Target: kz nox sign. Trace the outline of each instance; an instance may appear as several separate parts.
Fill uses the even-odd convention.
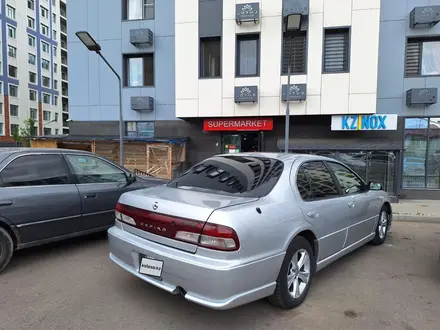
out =
[[[346,115],[332,116],[331,129],[333,131],[351,131],[355,130],[368,131],[393,130],[397,130],[397,122],[398,116],[395,114],[378,114],[376,115]]]

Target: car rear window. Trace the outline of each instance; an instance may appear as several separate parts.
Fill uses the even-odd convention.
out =
[[[262,157],[236,156],[217,156],[208,159],[192,167],[182,175],[167,184],[168,187],[179,188],[195,188],[206,192],[223,194],[236,195],[244,197],[262,197],[270,193],[277,183],[283,171],[284,167],[283,162],[276,159]]]

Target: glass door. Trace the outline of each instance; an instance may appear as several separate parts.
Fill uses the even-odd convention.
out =
[[[242,148],[241,141],[241,135],[239,134],[222,134],[222,153],[225,154],[237,153],[241,152],[241,146]]]

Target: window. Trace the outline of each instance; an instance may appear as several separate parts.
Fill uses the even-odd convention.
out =
[[[260,60],[259,45],[259,35],[252,34],[250,35],[237,35],[237,46],[236,69],[236,76],[259,76],[259,64]]]
[[[12,116],[17,117],[18,115],[18,109],[19,109],[18,105],[10,104],[10,116]]]
[[[10,65],[8,65],[8,76],[10,77],[17,78],[18,74],[17,69],[17,67]]]
[[[45,42],[41,42],[42,51],[48,54],[50,53],[50,46],[49,44]]]
[[[440,118],[405,118],[405,134],[403,162],[403,171],[402,188],[417,188],[440,189]]]
[[[54,89],[57,90],[58,88],[58,80],[54,80]]]
[[[59,115],[60,114],[56,113],[53,115],[55,116],[54,121],[57,122],[58,122],[59,116]]]
[[[29,82],[35,84],[37,83],[37,78],[36,73],[32,72],[29,72]]]
[[[313,199],[323,199],[335,197],[339,195],[337,187],[330,173],[325,166],[323,162],[316,161],[304,163],[301,167],[308,179],[310,183]]]
[[[36,63],[36,56],[33,54],[29,53],[28,56],[28,63],[32,65],[35,65]]]
[[[14,135],[19,133],[19,125],[17,124],[11,124],[10,127],[10,132],[11,136],[15,136]]]
[[[4,124],[0,122],[0,135],[4,135],[5,134],[4,131]]]
[[[349,50],[350,46],[349,39],[349,28],[344,28],[342,29],[326,29],[324,33],[324,51],[323,72],[328,73],[349,72]]]
[[[53,56],[56,57],[57,57],[57,47],[55,46],[53,46]]]
[[[46,7],[40,6],[41,12],[41,16],[45,18],[49,18],[49,13],[48,9],[44,8]]]
[[[33,120],[37,120],[37,109],[35,108],[30,108],[30,118],[35,119]]]
[[[56,23],[57,17],[55,13],[52,14],[53,18],[52,16],[53,24],[56,25]],[[55,4],[55,2],[52,3]]]
[[[13,46],[9,45],[8,46],[8,56],[12,58],[16,58],[17,56],[17,48]]]
[[[306,43],[307,37],[307,33],[304,31],[300,31],[295,34],[293,38],[283,36],[282,74],[287,75],[288,73],[289,51],[291,55],[290,62],[291,74],[305,74],[307,66],[307,55],[306,57],[307,49]]]
[[[55,129],[55,135],[59,135],[59,129]]]
[[[179,177],[171,181],[167,186],[173,188],[187,187],[195,190],[210,191],[210,193],[227,194],[236,196],[260,198],[269,194],[276,185],[283,172],[284,168],[284,163],[276,159],[261,157],[242,157],[238,155],[236,156],[212,157],[194,166]]]
[[[41,63],[42,65],[42,69],[49,70],[50,68],[50,61],[46,60],[47,59],[42,59]]]
[[[7,5],[7,17],[14,20],[16,19],[16,9],[13,7],[9,5]]]
[[[27,1],[28,7],[29,9],[34,10],[35,10],[35,0],[29,0]]]
[[[42,85],[47,88],[50,88],[50,78],[48,77],[43,76],[42,79]]]
[[[1,172],[2,186],[7,187],[34,186],[62,185],[69,183],[68,175],[61,155],[28,155],[20,157],[14,160]]]
[[[8,37],[14,39],[16,39],[16,28],[10,25],[7,25]]]
[[[41,33],[46,36],[49,37],[49,27],[43,24],[41,24]]]
[[[54,71],[54,73],[57,73],[58,69],[57,71],[58,65],[59,64],[54,63],[53,67]]]
[[[43,120],[46,121],[50,121],[51,119],[51,113],[48,111],[43,111]]]
[[[36,47],[36,38],[34,36],[28,35],[28,45],[32,47]]]
[[[45,104],[51,104],[51,96],[52,95],[45,93],[42,94],[43,102]]]
[[[3,93],[3,83],[4,82],[0,81],[0,95],[4,94]]]
[[[2,102],[0,102],[0,115],[3,115],[3,110],[4,106]]]
[[[28,27],[35,30],[35,19],[31,17],[28,17]]]
[[[440,75],[440,37],[428,37],[426,38],[409,38],[407,43],[405,68],[406,76],[410,77],[413,76],[421,76]]]
[[[57,40],[57,31],[55,30],[53,30],[53,32],[52,36],[53,40]]]
[[[154,54],[144,54],[140,56],[138,55],[124,55],[125,69],[125,85],[130,87],[145,86],[154,86]]]
[[[18,97],[18,86],[10,84],[9,85],[9,96],[14,97]]]
[[[58,96],[54,96],[53,99],[53,105],[57,106],[58,104]]]
[[[43,132],[45,132],[42,134],[47,135],[45,136],[51,135],[52,131],[52,129],[50,128],[44,128]]]
[[[129,20],[154,19],[154,0],[123,0],[123,8],[124,12],[123,19]]]
[[[215,38],[200,38],[200,78],[217,78],[221,77],[221,40],[220,36]]]
[[[29,90],[29,99],[32,101],[37,101],[37,91],[33,90]]]
[[[353,172],[344,166],[340,164],[332,162],[327,162],[329,166],[334,173],[340,185],[343,192],[348,195],[355,194],[360,192],[364,190],[365,185],[359,177]]]
[[[154,122],[127,122],[126,125],[126,136],[135,137],[154,137]]]
[[[311,186],[309,181],[303,169],[301,167],[298,171],[297,176],[297,182],[296,180],[298,190],[300,194],[302,199],[306,201],[313,200],[313,196]]]
[[[66,155],[72,171],[80,184],[114,183],[119,182],[123,183],[127,182],[127,178],[125,172],[113,165],[96,157],[80,155]]]

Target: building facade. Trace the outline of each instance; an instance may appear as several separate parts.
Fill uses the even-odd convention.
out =
[[[1,52],[0,79],[1,104],[0,109],[0,143],[6,144],[12,142],[14,133],[20,130],[26,119],[31,118],[35,120],[34,134],[44,135],[61,134],[63,130],[62,103],[60,98],[61,84],[61,59],[60,40],[63,34],[60,30],[61,20],[61,8],[66,5],[64,0],[34,0],[20,1],[6,0],[1,2],[0,9],[2,54]]]
[[[438,146],[440,109],[437,103],[437,92],[440,82],[440,23],[440,0],[112,0],[77,0],[69,5],[69,40],[69,51],[73,49],[75,55],[69,63],[71,134],[118,135],[119,104],[117,80],[96,54],[88,52],[73,33],[86,29],[100,43],[104,54],[122,77],[125,132],[127,136],[190,137],[188,148],[189,166],[215,154],[248,151],[284,151],[285,117],[287,102],[290,106],[290,117],[288,147],[290,152],[313,153],[336,158],[351,166],[367,181],[380,181],[391,195],[409,198],[440,198],[440,150]],[[285,28],[288,15],[300,16],[300,25],[293,31]],[[292,71],[288,86],[288,67]]]
[[[102,47],[102,53],[122,78],[122,104],[126,136],[151,137],[158,134],[162,126],[165,135],[171,134],[172,128],[166,121],[175,119],[174,46],[174,0],[78,0],[69,3],[68,38],[69,52],[76,55],[69,60],[69,82],[71,87],[69,94],[72,134],[107,135],[117,135],[119,115],[118,80],[102,60],[94,53],[89,52],[75,35],[77,31],[87,30]]]

